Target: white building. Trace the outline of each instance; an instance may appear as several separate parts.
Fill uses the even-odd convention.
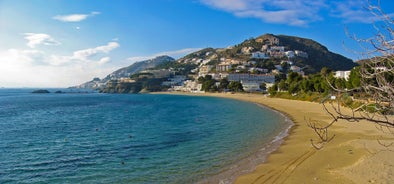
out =
[[[223,62],[217,65],[216,66],[216,71],[219,72],[226,72],[230,70],[231,68],[231,64],[229,63]]]
[[[302,69],[300,67],[296,66],[294,66],[294,65],[290,67],[290,70],[294,72],[297,72],[298,73],[302,71]]]
[[[244,81],[251,81],[259,83],[274,83],[275,81],[275,77],[274,75],[260,74],[228,74],[227,78],[228,78],[229,81],[239,81],[237,82]]]
[[[260,87],[260,83],[253,81],[241,81],[242,87],[243,85],[243,90],[247,92],[252,92],[261,91]]]
[[[268,73],[268,69],[266,69],[255,67],[251,67],[249,70],[249,72],[255,72]]]
[[[272,51],[279,52],[284,52],[285,50],[284,46],[271,46],[270,50]]]
[[[305,52],[297,50],[295,50],[295,55],[299,57],[308,58],[308,54]]]
[[[350,75],[350,72],[352,71],[336,71],[334,77],[337,78],[345,78],[343,79],[348,80]]]
[[[286,51],[285,54],[288,58],[293,58],[295,55],[294,51]]]
[[[213,68],[215,66],[209,65],[203,65],[205,66],[201,66],[199,69],[199,71],[198,75],[200,76],[204,76],[208,74]]]
[[[168,81],[165,81],[161,84],[164,86],[173,86],[182,85],[185,80],[186,80],[186,76],[182,75],[176,75],[173,77],[168,79]]]
[[[275,65],[274,67],[277,69],[275,70],[282,71],[283,69],[281,65]]]
[[[269,59],[269,56],[265,53],[259,51],[257,52],[252,53],[252,54],[251,58],[260,59]]]
[[[188,80],[184,82],[184,90],[187,92],[200,93],[204,91],[201,91],[202,86],[203,85],[198,83],[198,82],[190,80]]]

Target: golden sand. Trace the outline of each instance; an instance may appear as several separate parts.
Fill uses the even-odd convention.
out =
[[[342,121],[336,122],[329,130],[331,135],[335,135],[334,139],[319,150],[314,149],[310,143],[310,139],[318,140],[317,136],[312,129],[308,127],[305,119],[317,120],[320,122],[327,123],[331,121],[330,117],[324,110],[322,105],[317,103],[273,98],[269,98],[262,95],[252,94],[205,93],[204,96],[211,96],[229,98],[262,104],[282,112],[289,116],[295,124],[290,131],[283,144],[274,152],[270,154],[266,162],[260,165],[251,173],[238,177],[235,182],[243,184],[258,183],[332,183],[340,184],[343,183],[394,183],[394,146],[388,147],[383,146],[376,140],[385,141],[389,143],[394,142],[393,134],[383,132],[377,129],[375,125],[369,122],[364,121],[353,123]]]

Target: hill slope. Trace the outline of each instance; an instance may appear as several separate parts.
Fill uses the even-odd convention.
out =
[[[330,51],[324,46],[314,40],[302,38],[291,36],[281,35],[275,36],[280,39],[280,44],[289,46],[293,50],[301,50],[307,52],[309,56],[305,61],[305,65],[311,66],[310,68],[311,72],[315,72],[320,71],[322,67],[327,67],[334,70],[349,70],[358,65],[352,61],[352,60],[341,55]]]
[[[77,87],[77,88],[98,89],[102,87],[107,82],[113,79],[117,79],[130,77],[130,75],[134,74],[147,69],[156,67],[157,66],[163,63],[168,62],[175,61],[175,59],[171,57],[167,56],[159,56],[152,59],[136,62],[129,66],[121,68],[115,71],[108,75],[104,78],[103,79],[95,78],[91,81],[89,81],[78,86]]]
[[[213,62],[210,64],[218,64],[221,58],[241,60],[242,61],[247,61],[251,60],[251,53],[260,51],[261,52],[265,52],[271,48],[276,47],[283,47],[287,51],[301,51],[307,53],[307,57],[296,57],[289,59],[296,65],[302,68],[305,73],[314,73],[320,71],[322,67],[327,67],[333,70],[348,70],[358,65],[352,61],[352,60],[341,55],[330,51],[324,46],[314,40],[292,36],[282,35],[265,34],[258,37],[249,39],[239,44],[226,48],[212,49],[214,48],[207,48],[190,54],[180,59],[181,62],[195,61],[199,59],[206,60],[204,59],[209,59]],[[287,56],[281,57],[272,57],[269,59],[276,64],[280,64],[281,60],[288,60]]]

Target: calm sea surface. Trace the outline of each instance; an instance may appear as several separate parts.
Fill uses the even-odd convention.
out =
[[[227,170],[237,163],[272,143],[276,136],[286,128],[285,118],[274,112],[251,103],[219,98],[169,95],[127,95],[91,93],[83,94],[33,94],[27,89],[0,89],[0,183],[191,183],[200,181]]]

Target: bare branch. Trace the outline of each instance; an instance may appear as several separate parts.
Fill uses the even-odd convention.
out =
[[[332,100],[329,95],[321,101],[323,108],[332,119],[332,122],[325,126],[321,126],[316,122],[309,120],[307,125],[319,136],[319,141],[313,141],[311,138],[311,143],[316,149],[320,149],[335,136],[328,136],[328,130],[335,121],[344,120],[350,122],[359,122],[363,120],[374,123],[379,130],[394,135],[394,27],[393,29],[394,21],[390,15],[385,13],[382,9],[379,0],[374,4],[367,0],[366,8],[375,18],[372,26],[376,32],[373,37],[365,38],[358,38],[355,34],[351,34],[345,29],[347,36],[355,41],[361,48],[363,52],[353,52],[360,55],[362,59],[359,62],[360,66],[357,70],[360,79],[359,86],[345,85],[354,87],[348,90],[342,86],[336,86],[333,81],[326,76],[326,81],[328,85],[335,94],[335,100]],[[394,143],[386,144],[378,140],[381,145],[390,146]]]

